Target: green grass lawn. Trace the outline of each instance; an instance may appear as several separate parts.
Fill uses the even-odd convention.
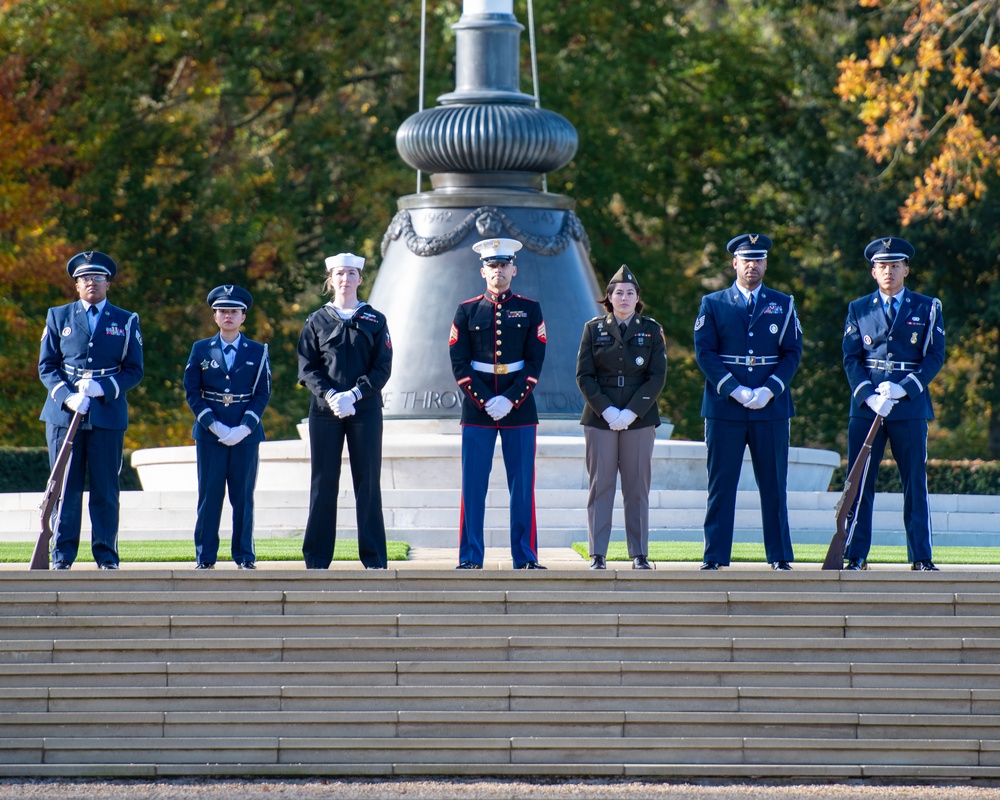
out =
[[[177,540],[152,540],[148,541],[119,541],[120,558],[124,562],[183,562],[194,563],[195,559],[193,542]],[[258,561],[302,561],[302,538],[264,538],[254,541]],[[0,563],[29,562],[34,548],[34,542],[0,542]],[[359,561],[357,540],[345,541],[337,541],[334,554],[334,561]],[[386,543],[389,561],[407,561],[410,547],[409,543],[390,541]],[[231,561],[230,554],[231,543],[229,539],[222,539],[219,551],[219,562]],[[94,562],[88,542],[82,542],[77,562]]]
[[[934,547],[933,555],[935,564],[970,564],[995,565],[1000,564],[1000,547]],[[703,558],[703,543],[699,541],[681,542],[650,542],[648,557],[653,561],[701,562]],[[908,563],[906,548],[902,546],[873,546],[868,558],[873,563]],[[766,562],[763,543],[733,543],[732,562]],[[816,544],[795,544],[794,549],[796,561],[804,563],[823,563],[829,546]],[[612,542],[609,547],[607,561],[630,561],[625,542]],[[588,546],[586,542],[572,544],[573,549],[584,557],[588,558]]]

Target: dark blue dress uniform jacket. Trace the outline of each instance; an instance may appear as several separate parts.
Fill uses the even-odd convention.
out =
[[[241,335],[231,370],[227,370],[223,351],[224,343],[219,334],[211,338],[197,341],[193,346],[184,374],[184,385],[187,402],[196,417],[192,435],[195,440],[218,440],[209,428],[216,420],[231,428],[245,424],[251,431],[245,441],[263,441],[265,437],[261,417],[268,403],[271,391],[270,370],[267,346]],[[219,395],[234,395],[234,400],[227,404]],[[211,393],[206,399],[202,393]]]
[[[311,391],[311,412],[333,416],[324,396],[330,389],[341,392],[359,388],[362,397],[353,404],[358,414],[367,408],[382,408],[382,390],[390,377],[392,361],[392,347],[385,315],[364,303],[349,320],[344,321],[329,304],[314,312],[306,320],[298,343],[299,383]]]
[[[707,295],[703,299],[695,325],[694,338],[697,363],[706,376],[701,413],[703,417],[736,421],[775,420],[795,416],[789,386],[801,360],[802,337],[792,297],[762,285],[759,290],[752,320],[748,315],[744,298],[734,282],[730,288]],[[761,410],[749,410],[729,396],[740,384],[753,389],[767,385],[775,397]],[[744,359],[741,364],[724,363],[723,356],[736,356]],[[749,363],[761,357],[777,363]]]
[[[461,424],[495,428],[506,428],[538,424],[538,418],[533,392],[539,378],[545,354],[546,342],[545,326],[540,305],[535,301],[508,291],[498,296],[489,292],[466,301],[459,306],[454,319],[449,340],[453,374],[463,394]],[[502,394],[513,403],[513,410],[497,422],[483,409],[489,399]],[[524,361],[522,369],[504,374],[494,374],[473,369],[472,360],[493,365]]]
[[[945,338],[943,314],[940,303],[935,299],[906,290],[890,331],[879,292],[855,300],[849,306],[843,342],[844,366],[852,392],[850,416],[874,419],[875,414],[865,402],[883,381],[897,382],[907,393],[893,408],[888,420],[919,419],[933,419],[934,415],[928,386],[943,365],[945,356]]]
[[[128,426],[128,408],[126,393],[140,382],[143,376],[143,348],[138,315],[106,302],[92,336],[83,302],[77,301],[66,305],[49,309],[40,348],[39,377],[49,391],[40,416],[43,421],[62,427],[68,427],[73,414],[62,405],[69,395],[76,393],[76,384],[82,378],[78,370],[94,370],[92,379],[99,382],[104,392],[103,396],[92,398],[86,420],[91,427],[112,430],[125,430]]]

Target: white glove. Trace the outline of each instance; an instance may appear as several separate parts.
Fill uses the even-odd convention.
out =
[[[611,406],[603,411],[602,414],[603,419],[612,427],[622,413],[617,407]]]
[[[331,389],[326,393],[325,398],[327,403],[332,412],[338,417],[351,416],[354,412],[354,401],[355,397],[352,391],[342,392],[335,392]]]
[[[220,438],[220,443],[227,446],[233,446],[238,444],[250,434],[250,428],[245,425],[240,425],[231,429],[228,435],[221,439]]]
[[[104,396],[104,391],[99,382],[89,378],[82,378],[77,384],[77,392],[91,398],[96,397]]]
[[[623,409],[615,422],[609,426],[614,431],[621,431],[627,429],[630,424],[636,420],[637,416],[635,413],[628,409]]]
[[[877,415],[884,417],[888,416],[895,404],[891,398],[879,394],[875,394],[867,398],[865,402]]]
[[[887,381],[883,381],[877,388],[877,392],[881,395],[889,398],[893,400],[898,400],[906,396],[906,391],[897,383]]]
[[[228,436],[232,429],[219,421],[215,421],[208,427],[209,431],[216,435],[220,440]]]
[[[766,387],[759,387],[753,391],[752,399],[747,403],[745,403],[745,407],[750,410],[758,410],[764,408],[767,404],[774,396],[772,391]]]
[[[513,403],[503,395],[499,395],[494,397],[486,403],[484,407],[487,413],[496,421],[500,420],[510,413],[513,407]]]
[[[344,392],[340,397],[338,403],[339,413],[337,414],[339,417],[344,418],[355,414],[356,410],[354,405],[355,401],[355,397],[353,393],[349,392]]]
[[[86,414],[89,409],[90,402],[90,398],[83,394],[78,393],[70,395],[64,402],[64,405],[72,411],[81,414]]]
[[[730,396],[742,405],[746,406],[753,398],[753,390],[746,386],[740,385],[730,393]]]

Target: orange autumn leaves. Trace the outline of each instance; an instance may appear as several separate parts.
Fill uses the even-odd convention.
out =
[[[915,166],[914,187],[899,212],[904,225],[928,215],[939,220],[982,198],[990,175],[1000,175],[1000,142],[994,132],[1000,98],[1000,0],[976,0],[967,3],[950,0],[859,0],[859,6],[882,10],[886,34],[868,42],[867,59],[853,55],[839,63],[840,77],[835,91],[846,102],[859,104],[859,118],[866,126],[857,144],[877,163],[887,163],[887,169],[905,161]]]

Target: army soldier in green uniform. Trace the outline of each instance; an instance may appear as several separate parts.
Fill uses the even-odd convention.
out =
[[[604,569],[611,530],[617,479],[621,475],[627,545],[634,569],[651,569],[648,559],[649,497],[655,429],[660,423],[656,401],[664,386],[666,374],[666,348],[662,327],[653,318],[641,316],[643,304],[639,296],[639,285],[631,269],[623,265],[612,278],[601,301],[608,313],[594,318],[585,325],[578,355],[576,374],[578,385],[586,401],[581,420],[584,430],[587,466],[589,475],[588,516],[589,549],[592,569]]]

